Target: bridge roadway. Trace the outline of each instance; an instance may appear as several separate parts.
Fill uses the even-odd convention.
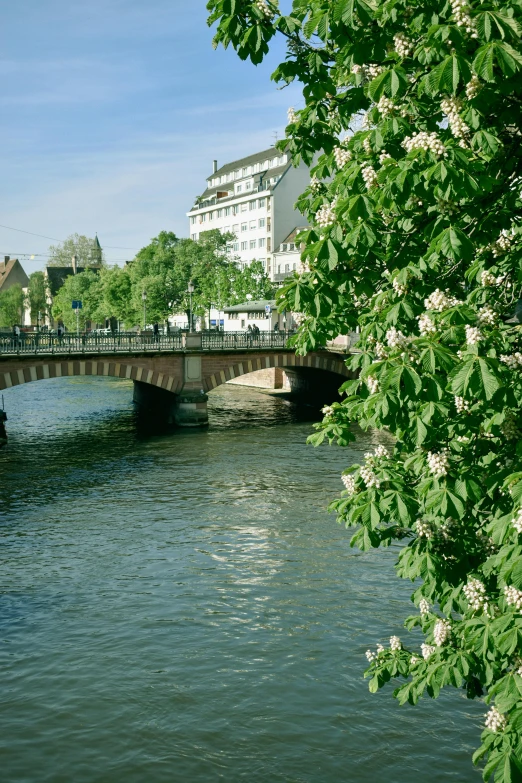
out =
[[[289,378],[291,390],[303,393],[338,387],[350,374],[342,354],[324,349],[297,357],[287,334],[280,332],[261,333],[257,338],[245,332],[231,333],[164,334],[155,338],[151,335],[78,336],[26,335],[20,338],[0,337],[0,391],[25,383],[65,376],[106,376],[134,380],[134,400],[144,408],[153,411],[166,422],[188,427],[205,426],[208,422],[207,393],[224,383],[247,373],[278,367],[284,369]]]

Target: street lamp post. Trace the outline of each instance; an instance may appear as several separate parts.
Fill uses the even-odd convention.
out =
[[[192,309],[192,295],[194,291],[194,286],[192,282],[193,281],[189,281],[187,290],[189,294],[189,333],[191,333],[193,329],[193,325],[192,320],[193,320]]]
[[[146,328],[146,308],[147,294],[145,290],[142,292],[143,310],[143,329],[145,332]]]

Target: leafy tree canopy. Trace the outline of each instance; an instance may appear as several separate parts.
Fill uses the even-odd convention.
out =
[[[0,327],[11,327],[17,324],[21,324],[24,304],[24,294],[21,285],[15,285],[0,293]]]
[[[73,255],[77,255],[78,267],[86,267],[105,263],[104,251],[100,252],[95,239],[74,233],[67,238],[64,242],[59,245],[50,245],[49,250],[50,256],[47,265],[64,267],[71,266],[71,262]]]
[[[393,448],[380,447],[359,465],[350,465],[343,476],[345,492],[331,504],[341,522],[356,529],[351,542],[364,550],[401,541],[397,573],[417,584],[412,599],[420,611],[406,621],[406,628],[420,627],[425,639],[420,649],[393,634],[388,645],[368,651],[370,690],[375,691],[393,678],[403,681],[393,694],[401,702],[416,703],[424,693],[436,698],[443,686],[464,687],[470,698],[483,697],[490,707],[475,762],[484,761],[483,780],[514,781],[522,780],[522,453],[522,348],[521,344],[522,170],[522,2],[416,0],[295,0],[286,16],[269,0],[209,0],[210,23],[217,23],[215,44],[232,45],[243,59],[261,62],[277,32],[288,41],[287,57],[272,76],[282,86],[296,80],[303,85],[303,109],[290,109],[285,146],[295,158],[313,164],[312,179],[298,205],[312,225],[303,235],[307,272],[289,282],[281,294],[281,305],[304,314],[296,345],[302,353],[332,337],[360,328],[359,350],[349,363],[358,377],[344,385],[345,400],[325,409],[325,418],[311,441],[351,442],[353,423],[393,434]]]
[[[35,324],[38,320],[38,312],[43,320],[48,309],[46,280],[43,271],[35,271],[29,277],[29,282],[27,294],[27,301],[31,314],[31,323]]]

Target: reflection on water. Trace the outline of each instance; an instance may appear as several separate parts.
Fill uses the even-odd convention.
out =
[[[150,436],[140,427],[131,403],[132,386],[124,381],[88,378],[32,383],[5,392],[11,445],[0,453],[1,604],[0,609],[1,700],[0,763],[7,783],[206,783],[210,781],[261,783],[373,783],[378,780],[406,783],[478,780],[469,763],[484,706],[453,692],[417,708],[399,708],[388,691],[371,697],[361,676],[366,648],[401,630],[411,586],[397,582],[393,574],[394,551],[361,554],[349,548],[349,536],[324,510],[327,500],[340,489],[339,472],[369,447],[368,438],[350,449],[314,449],[304,444],[311,427],[290,404],[247,388],[222,386],[209,396],[209,431],[178,431],[165,436]]]

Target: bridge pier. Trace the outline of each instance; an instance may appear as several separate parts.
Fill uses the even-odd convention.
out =
[[[175,425],[179,427],[203,427],[208,425],[208,419],[207,404],[208,396],[201,391],[186,390],[178,394],[174,394],[158,387],[139,381],[134,381],[134,387],[133,400],[145,414],[151,417],[157,422],[168,426]]]

